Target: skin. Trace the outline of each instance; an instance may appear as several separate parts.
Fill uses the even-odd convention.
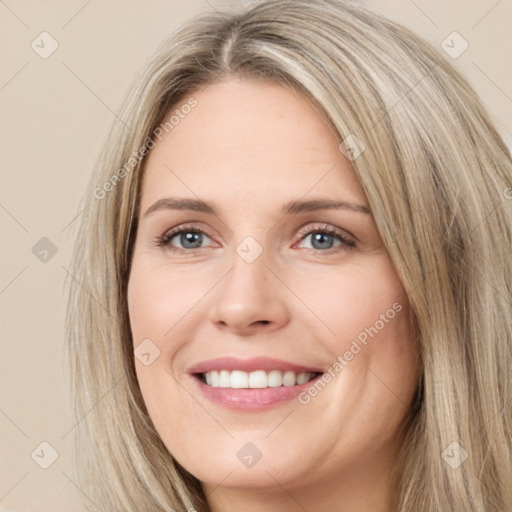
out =
[[[392,511],[396,503],[390,477],[402,440],[399,429],[410,409],[418,381],[418,348],[411,335],[408,300],[370,214],[348,209],[327,209],[282,216],[281,207],[290,200],[333,199],[370,207],[349,160],[338,150],[340,140],[306,99],[279,85],[267,82],[229,78],[192,94],[199,104],[172,130],[163,136],[149,155],[142,188],[141,210],[128,289],[129,309],[134,348],[149,337],[161,354],[147,367],[136,358],[137,376],[148,411],[163,442],[179,463],[203,483],[212,512],[248,511]],[[333,379],[305,405],[295,399],[261,412],[228,409],[204,397],[187,371],[194,364],[221,356],[245,358],[265,356],[328,370],[364,329],[374,325],[397,302],[401,309],[343,368]],[[170,196],[204,200],[216,207],[217,214],[160,208],[145,216],[147,209],[157,201]],[[206,233],[195,248],[185,248],[178,234],[169,246],[157,246],[157,238],[186,223]],[[301,227],[311,227],[314,234],[327,226],[347,235],[356,244],[351,248],[334,237],[319,245],[310,234],[300,234]],[[235,250],[247,236],[253,236],[263,251],[250,265]],[[251,469],[242,464],[236,453],[250,441],[263,456]]]

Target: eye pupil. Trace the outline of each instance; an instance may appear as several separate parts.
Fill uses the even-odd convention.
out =
[[[157,245],[164,246],[175,247],[177,251],[182,250],[189,250],[202,249],[203,237],[209,238],[202,230],[182,228],[184,229],[170,234],[162,238]],[[323,230],[310,231],[306,236],[303,236],[302,240],[309,238],[313,250],[323,252],[334,247],[336,241],[338,241],[338,245],[343,246],[340,248],[347,248],[356,246],[353,242],[344,239],[342,235],[330,230],[323,229]]]
[[[180,238],[180,242],[184,248],[195,248],[200,247],[201,243],[201,238],[202,234],[198,232],[189,231],[181,233]],[[199,241],[199,245],[194,245]]]
[[[321,249],[330,248],[332,244],[333,239],[332,235],[320,232],[316,232],[318,233],[313,234],[313,240],[312,244],[315,249]],[[315,242],[318,242],[320,245],[320,247],[315,247]],[[327,246],[326,248],[325,244],[327,239]]]

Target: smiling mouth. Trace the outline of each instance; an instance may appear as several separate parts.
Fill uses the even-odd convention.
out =
[[[202,383],[214,388],[249,389],[262,389],[269,388],[290,387],[305,384],[319,376],[321,372],[300,372],[273,370],[268,371],[264,370],[259,370],[248,372],[237,370],[215,370],[207,372],[194,374]]]

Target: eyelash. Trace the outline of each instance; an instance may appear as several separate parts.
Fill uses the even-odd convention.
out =
[[[348,236],[326,225],[322,226],[308,226],[299,230],[300,242],[310,234],[315,233],[320,233],[332,236],[341,242],[341,245],[330,249],[324,250],[305,248],[308,250],[327,255],[344,250],[355,248],[355,242]],[[192,225],[185,224],[178,227],[157,237],[155,240],[156,245],[160,247],[164,247],[181,254],[186,254],[190,255],[192,252],[204,249],[203,247],[194,249],[184,249],[169,245],[173,238],[182,233],[187,232],[199,233],[211,238],[206,232]]]

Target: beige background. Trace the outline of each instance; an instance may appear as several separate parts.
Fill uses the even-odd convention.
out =
[[[72,481],[71,452],[73,433],[65,368],[62,361],[64,304],[62,290],[71,251],[70,226],[78,212],[78,202],[92,168],[95,157],[134,74],[167,33],[195,13],[238,3],[213,0],[118,1],[92,0],[54,1],[0,0],[1,40],[0,103],[2,113],[1,134],[1,159],[0,220],[3,245],[0,276],[1,345],[0,372],[0,511],[80,511],[80,492]],[[454,61],[481,94],[509,142],[512,138],[512,80],[510,63],[512,0],[468,0],[464,1],[428,0],[372,0],[370,4],[414,29],[437,46],[453,31],[459,32],[469,44],[468,50]],[[48,59],[42,59],[30,46],[42,31],[48,31],[60,46]],[[33,253],[31,248],[43,237],[50,238],[58,252],[43,263]],[[43,446],[30,455],[44,441],[50,443],[60,456],[46,471],[35,463],[49,461],[50,451]]]

